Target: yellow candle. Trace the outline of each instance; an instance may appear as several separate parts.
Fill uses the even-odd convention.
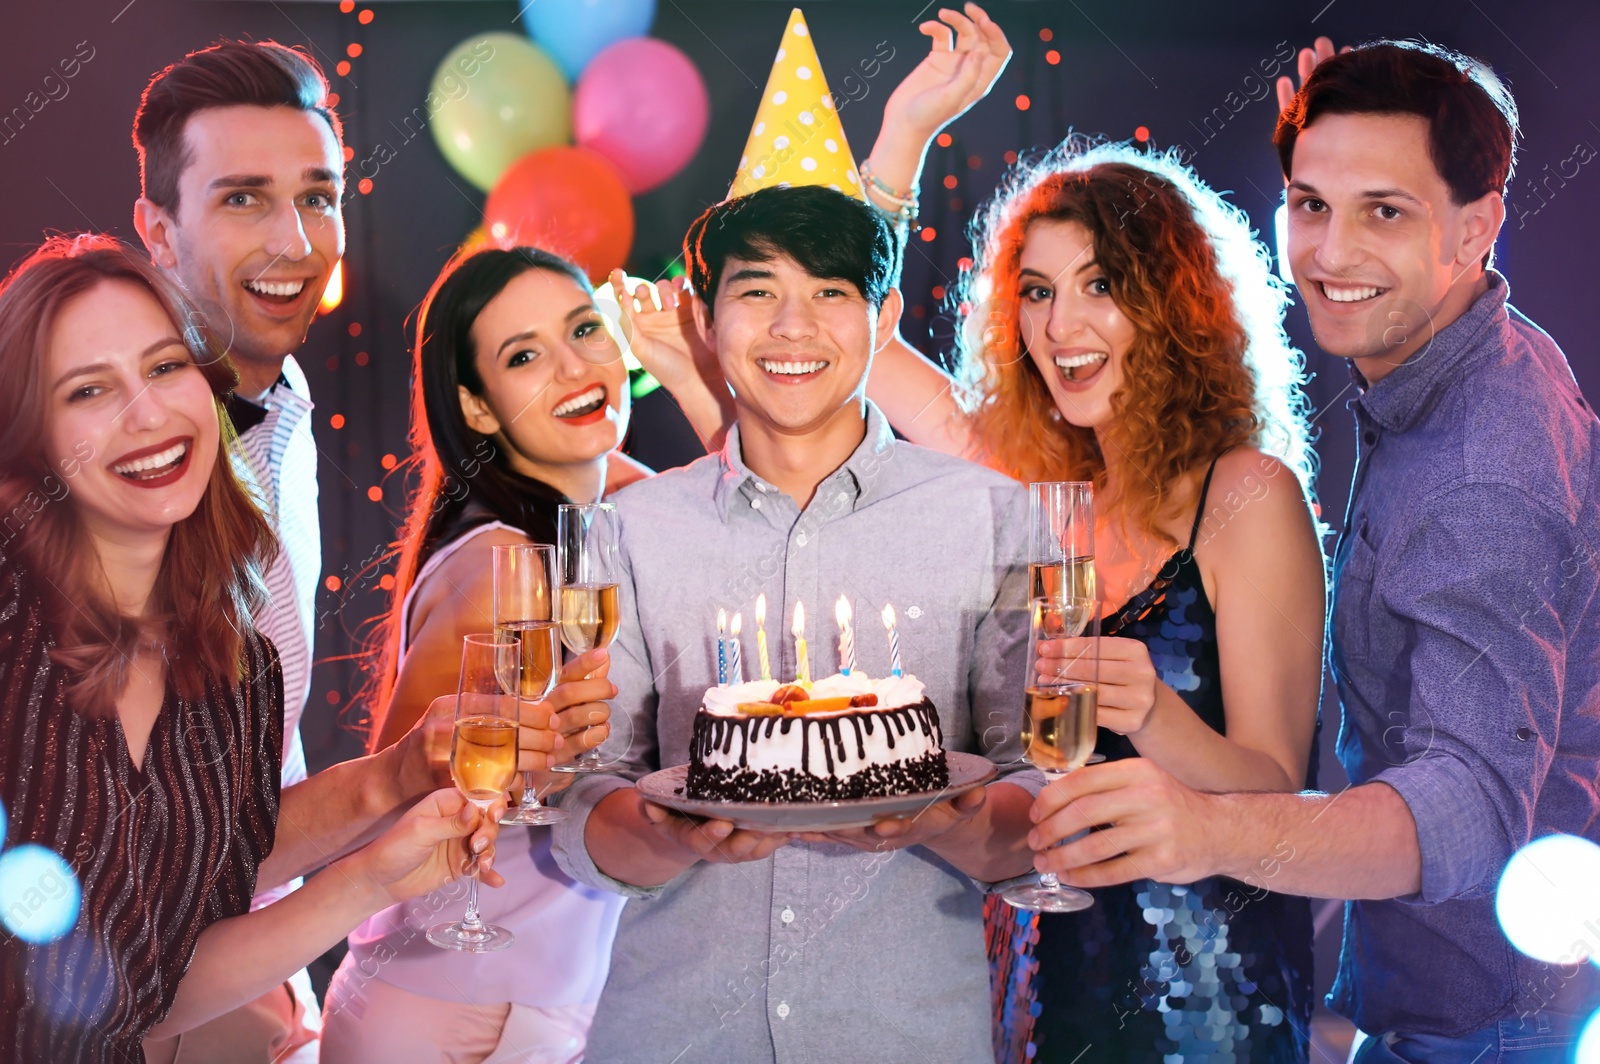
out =
[[[760,674],[761,680],[768,681],[772,679],[766,633],[764,629],[764,624],[766,609],[766,598],[764,592],[758,596],[755,614]]]

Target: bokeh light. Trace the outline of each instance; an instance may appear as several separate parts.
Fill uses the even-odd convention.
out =
[[[1600,1064],[1600,1010],[1585,1025],[1577,1043],[1574,1060],[1574,1064]]]
[[[1569,964],[1587,959],[1600,964],[1600,855],[1600,845],[1574,835],[1552,834],[1529,843],[1512,856],[1501,876],[1496,895],[1496,912],[1502,929],[1515,948],[1537,960],[1553,964]]]
[[[0,848],[3,848],[8,824],[7,815],[3,801],[0,801]]]
[[[319,312],[325,314],[331,312],[339,306],[343,299],[344,289],[342,266],[344,260],[340,259],[334,265],[323,293],[319,302]]]
[[[55,941],[67,933],[76,923],[81,903],[81,887],[71,867],[61,856],[46,848],[35,844],[23,844],[0,854],[0,921],[17,938],[32,944],[43,944]]]

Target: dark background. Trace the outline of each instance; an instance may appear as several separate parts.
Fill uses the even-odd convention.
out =
[[[384,607],[379,560],[401,516],[405,486],[386,475],[385,456],[406,456],[409,327],[415,308],[441,264],[478,221],[483,197],[450,170],[427,135],[407,141],[398,122],[422,103],[438,60],[462,38],[488,30],[520,31],[511,0],[370,2],[377,17],[365,26],[327,1],[81,0],[30,3],[2,0],[0,27],[0,116],[17,106],[85,42],[94,50],[62,99],[51,101],[0,146],[0,264],[8,268],[49,230],[97,229],[136,241],[130,218],[140,184],[129,130],[140,92],[152,72],[223,35],[253,37],[307,46],[328,71],[357,161],[384,140],[397,150],[365,195],[352,190],[347,202],[346,299],[317,323],[299,356],[315,398],[326,577],[319,599],[318,664],[302,730],[312,770],[359,752],[359,675],[349,659],[369,619]],[[1487,0],[1312,0],[1305,2],[1154,0],[990,0],[1017,53],[994,92],[952,127],[953,144],[932,150],[923,182],[922,219],[935,238],[913,240],[905,262],[906,337],[931,352],[948,350],[953,321],[932,290],[953,280],[971,212],[997,184],[1007,151],[1054,143],[1071,130],[1128,138],[1145,125],[1155,146],[1181,145],[1204,180],[1230,194],[1269,240],[1283,182],[1268,141],[1276,107],[1257,76],[1261,62],[1325,33],[1341,45],[1383,36],[1428,38],[1485,59],[1508,81],[1522,109],[1523,141],[1499,258],[1518,306],[1561,342],[1587,395],[1600,397],[1600,369],[1585,339],[1593,313],[1591,250],[1600,245],[1599,176],[1567,162],[1581,144],[1591,158],[1600,144],[1600,67],[1591,50],[1600,30],[1600,7],[1584,2],[1492,4]],[[791,4],[764,0],[661,0],[653,33],[692,56],[711,90],[711,130],[697,159],[671,183],[635,199],[638,231],[628,272],[654,277],[676,258],[687,222],[726,193]],[[841,116],[857,159],[870,152],[887,94],[928,50],[915,25],[935,4],[898,0],[806,0],[805,12],[833,90],[885,41],[895,53]],[[1345,366],[1317,352],[1301,309],[1289,311],[1289,330],[1307,355],[1323,467],[1319,490],[1325,516],[1337,530],[1346,497],[1353,455]],[[664,392],[637,403],[630,448],[658,469],[689,460],[699,448]],[[1321,784],[1336,788],[1344,779],[1331,755],[1336,702],[1326,696]],[[1331,978],[1339,921],[1319,936],[1319,983]],[[347,77],[332,73],[352,42],[363,46]]]

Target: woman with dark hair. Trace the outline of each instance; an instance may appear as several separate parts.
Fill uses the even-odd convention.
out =
[[[529,247],[464,248],[446,265],[420,307],[415,348],[411,459],[417,482],[398,544],[399,564],[392,602],[374,647],[373,749],[380,749],[407,732],[432,699],[454,687],[453,652],[463,634],[491,626],[493,545],[555,542],[558,504],[597,501],[607,485],[608,459],[626,434],[631,405],[626,368],[583,271],[555,255]],[[514,949],[487,955],[443,955],[421,937],[425,924],[399,905],[375,916],[350,936],[350,952],[331,983],[325,1011],[322,1058],[328,1062],[571,1061],[579,1058],[605,975],[621,897],[578,887],[555,867],[546,829],[534,828],[500,855],[508,886],[483,897],[483,917],[516,935]],[[562,757],[570,757],[606,738],[609,659],[598,649],[570,661],[544,706],[565,738]],[[572,775],[539,771],[533,777],[540,792],[565,786]]]
[[[137,253],[107,237],[49,240],[0,286],[0,663],[0,822],[6,852],[43,870],[38,889],[8,895],[0,946],[0,1050],[8,1059],[108,1061],[139,1058],[143,1036],[166,1061],[181,1050],[181,1033],[276,986],[372,912],[460,876],[479,815],[454,789],[430,794],[379,838],[277,905],[247,913],[254,888],[298,874],[303,839],[279,836],[283,682],[275,651],[252,627],[263,594],[262,573],[276,549],[267,525],[235,475],[227,453],[233,435],[220,402],[237,381],[176,287]],[[332,770],[341,782],[363,781],[374,807],[350,812],[347,838],[319,841],[342,853],[400,808],[402,782],[415,778],[422,742],[410,736],[394,755]],[[325,773],[293,789],[315,803],[339,796]],[[286,792],[282,820],[297,828]],[[495,829],[486,824],[475,843],[491,843]]]

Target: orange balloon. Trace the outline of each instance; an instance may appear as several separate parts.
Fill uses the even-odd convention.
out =
[[[489,194],[484,211],[484,226],[498,245],[533,245],[573,260],[598,284],[612,269],[623,266],[631,247],[635,223],[630,193],[614,165],[598,153],[579,147],[552,147],[531,152],[510,165]]]

